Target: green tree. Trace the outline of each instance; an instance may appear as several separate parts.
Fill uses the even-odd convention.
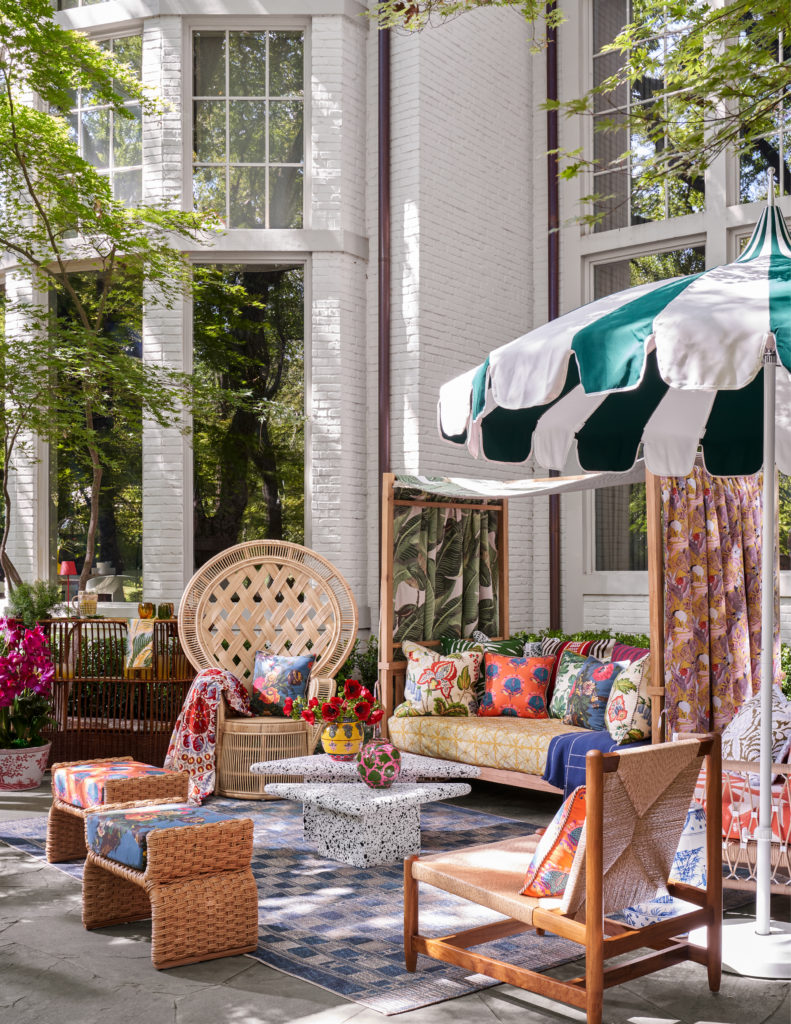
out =
[[[555,105],[568,116],[600,114],[593,123],[596,131],[622,136],[639,170],[640,201],[649,209],[663,189],[668,189],[671,212],[687,212],[704,170],[720,153],[740,153],[748,182],[767,167],[773,167],[786,192],[791,191],[791,171],[786,163],[781,164],[778,133],[789,128],[788,92],[791,85],[791,5],[770,0],[736,0],[723,4],[677,0],[632,0],[632,22],[624,26],[601,51],[615,55],[613,72],[581,96]],[[415,31],[481,7],[512,7],[522,12],[532,27],[536,50],[545,43],[544,29],[547,4],[527,0],[381,0],[370,11],[381,25]],[[563,176],[572,177],[591,167],[601,170],[624,165],[622,152],[608,165],[597,164],[587,152],[564,152]],[[549,6],[549,18],[555,25],[564,20],[561,7]],[[579,219],[593,221],[603,216],[600,209]],[[623,110],[626,93],[639,100]],[[584,198],[590,202],[603,197],[591,195]]]
[[[302,270],[235,266],[196,268],[195,297],[193,317],[195,372],[211,399],[195,410],[194,442],[195,554],[196,566],[239,540],[264,537],[302,542],[304,515],[303,473],[304,461],[303,366],[303,289]]]
[[[79,585],[84,586],[94,557],[101,491],[106,468],[117,456],[117,437],[135,416],[145,415],[164,426],[179,424],[192,388],[188,377],[136,359],[118,338],[117,325],[130,322],[146,284],[146,306],[170,306],[191,283],[190,271],[173,239],[198,237],[213,224],[211,219],[154,205],[128,207],[113,196],[110,180],[82,158],[69,132],[67,117],[76,89],[88,90],[111,108],[120,126],[132,116],[123,101],[138,99],[144,114],[155,114],[160,108],[129,68],[79,33],[64,30],[55,22],[49,0],[0,1],[0,245],[15,262],[13,273],[27,278],[36,290],[57,296],[50,307],[13,301],[9,313],[26,324],[22,336],[6,337],[0,356],[8,407],[1,420],[5,475],[18,457],[26,434],[31,431],[56,444],[67,440],[91,468],[86,553]],[[8,561],[5,546],[11,521],[9,489],[4,485],[5,527],[0,547],[0,560],[11,586],[18,575]]]

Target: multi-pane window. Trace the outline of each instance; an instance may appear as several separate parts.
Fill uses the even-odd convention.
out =
[[[102,103],[87,89],[78,89],[76,95],[76,102],[68,116],[72,138],[76,141],[82,156],[99,170],[109,176],[115,197],[134,206],[142,201],[142,118],[140,101],[130,100],[123,103],[130,116],[126,117]],[[139,77],[141,72],[142,37],[138,34],[102,41],[99,45],[111,51],[118,60],[129,65]]]
[[[599,489],[594,492],[595,516],[595,571],[634,571],[645,570],[647,566],[646,503],[644,484],[627,484],[619,486]],[[594,298],[600,298],[628,287],[672,277],[700,272],[705,269],[705,247],[700,246],[635,257],[594,266]]]
[[[675,22],[668,10],[668,16],[660,21],[660,31],[642,44],[652,65],[652,71],[630,85],[623,83],[615,91],[596,95],[594,105],[593,159],[595,163],[592,192],[603,197],[596,205],[596,212],[603,215],[594,228],[598,231],[675,217],[703,209],[703,178],[648,185],[640,176],[646,160],[668,143],[666,138],[653,139],[652,125],[664,111],[657,109],[655,94],[666,85],[664,67],[683,30],[683,24]],[[593,61],[594,85],[601,85],[623,66],[625,55],[615,52],[601,53],[602,47],[613,41],[623,26],[640,18],[639,0],[593,0]],[[625,120],[634,113],[642,113],[644,127],[630,131]]]
[[[106,0],[57,0],[56,5],[56,9],[59,11],[64,11],[76,8],[89,6],[104,2]]]
[[[228,228],[302,228],[304,159],[304,34],[300,31],[225,31],[199,30],[193,35],[193,188],[195,209],[215,213]]]

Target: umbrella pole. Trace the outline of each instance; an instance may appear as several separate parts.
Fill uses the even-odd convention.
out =
[[[756,831],[757,849],[756,876],[756,935],[770,935],[771,822],[772,706],[775,602],[774,597],[774,550],[776,527],[775,452],[775,388],[777,360],[773,339],[764,352],[763,484],[762,581],[761,723],[759,765],[759,819]]]

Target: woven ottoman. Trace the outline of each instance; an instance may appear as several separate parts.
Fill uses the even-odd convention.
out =
[[[238,818],[189,805],[152,801],[134,802],[87,812],[85,819],[86,858],[83,875],[83,925],[89,930],[151,917],[152,925],[152,961],[155,968],[161,969],[254,951],[258,937],[258,896],[251,868],[253,841],[253,820]]]
[[[87,811],[106,804],[163,798],[175,802],[187,802],[189,774],[185,772],[176,772],[134,761],[131,757],[56,763],[51,768],[53,801],[48,818],[46,849],[47,861],[55,863],[84,858],[86,854],[84,820]]]

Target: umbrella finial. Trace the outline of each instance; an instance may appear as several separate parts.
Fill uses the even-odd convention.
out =
[[[767,172],[767,182],[768,202],[770,207],[775,207],[775,172],[773,168],[769,168]]]

